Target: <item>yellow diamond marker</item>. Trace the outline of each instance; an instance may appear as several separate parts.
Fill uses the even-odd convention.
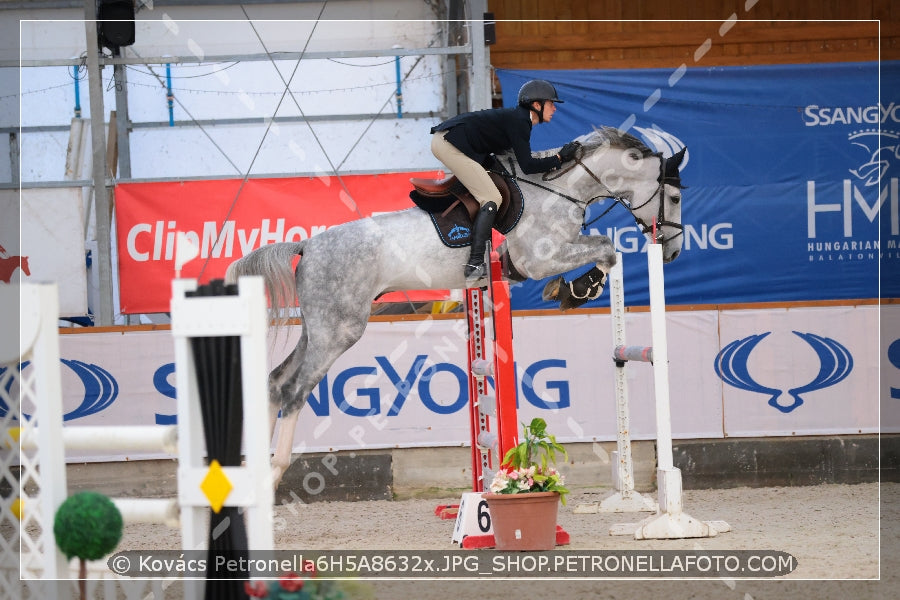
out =
[[[12,427],[7,431],[7,435],[9,439],[4,440],[4,443],[7,449],[12,449],[14,444],[18,446],[21,433],[21,427]],[[14,443],[10,444],[10,439]]]
[[[200,486],[210,503],[211,508],[215,513],[219,513],[226,499],[234,487],[225,474],[220,464],[217,460],[213,459],[210,464],[208,471]]]
[[[11,505],[11,511],[16,518],[21,521],[24,515],[24,502],[21,498],[17,498]]]

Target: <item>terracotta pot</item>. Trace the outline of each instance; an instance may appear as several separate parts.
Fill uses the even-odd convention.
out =
[[[553,550],[556,545],[556,533],[559,499],[559,492],[532,492],[516,494],[504,494],[484,493],[483,498],[487,501],[491,518],[496,549],[503,551],[522,551]]]

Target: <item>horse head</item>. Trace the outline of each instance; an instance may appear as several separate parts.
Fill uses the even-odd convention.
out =
[[[688,149],[684,146],[680,151],[668,158],[663,158],[662,176],[659,182],[661,186],[662,203],[659,209],[659,218],[657,223],[662,225],[662,237],[661,241],[664,245],[664,262],[670,262],[679,256],[683,243],[683,225],[681,215],[681,207],[682,189],[687,186],[682,185],[680,175],[680,168]]]
[[[686,153],[686,148],[668,158],[652,150],[634,136],[609,127],[602,127],[578,139],[583,149],[581,157],[576,159],[590,177],[577,177],[578,168],[571,170],[578,180],[576,185],[582,187],[582,197],[595,198],[611,197],[627,208],[647,238],[663,245],[664,262],[671,262],[680,254],[683,243],[683,226],[681,222],[681,188],[680,168]]]
[[[21,256],[19,266],[25,275],[26,277],[31,275],[27,256]]]

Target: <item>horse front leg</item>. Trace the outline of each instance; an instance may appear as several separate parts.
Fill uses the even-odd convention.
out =
[[[596,265],[589,270],[572,281],[567,281],[561,276],[556,277],[546,284],[542,294],[542,299],[546,301],[559,300],[561,311],[577,308],[590,301],[599,298],[606,284],[607,274]]]
[[[556,272],[569,270],[593,262],[594,266],[586,272],[571,281],[567,281],[561,276],[552,279],[546,284],[542,294],[543,301],[560,301],[560,310],[567,310],[578,307],[592,300],[599,298],[606,284],[607,274],[615,264],[616,258],[613,246],[610,240],[604,236],[585,236],[577,238],[576,242],[564,245],[555,259],[563,266]]]

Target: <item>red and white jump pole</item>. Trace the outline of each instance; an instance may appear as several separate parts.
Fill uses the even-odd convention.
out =
[[[498,252],[494,250],[502,239],[495,233],[490,256],[490,282],[488,296],[479,288],[465,289],[468,329],[469,397],[472,461],[472,492],[464,493],[458,507],[452,540],[469,549],[494,547],[495,543],[488,505],[481,495],[490,490],[490,484],[506,453],[519,444],[516,399],[516,378],[514,361],[510,287],[508,281],[503,278],[501,261]],[[488,340],[485,331],[485,304],[489,304],[493,333],[492,339]],[[557,525],[557,544],[569,544],[569,534]],[[494,377],[494,390],[491,394],[487,377]]]
[[[509,283],[502,278],[501,265],[498,254],[492,250],[491,257],[490,293],[486,296],[481,288],[466,289],[466,312],[469,330],[468,347],[471,440],[472,444],[472,492],[488,492],[490,483],[506,452],[518,444],[517,408],[515,403],[516,387],[512,342],[512,326]],[[490,311],[493,333],[490,340],[492,348],[489,353],[485,328],[485,314]],[[494,392],[488,385],[487,377],[494,378]]]

